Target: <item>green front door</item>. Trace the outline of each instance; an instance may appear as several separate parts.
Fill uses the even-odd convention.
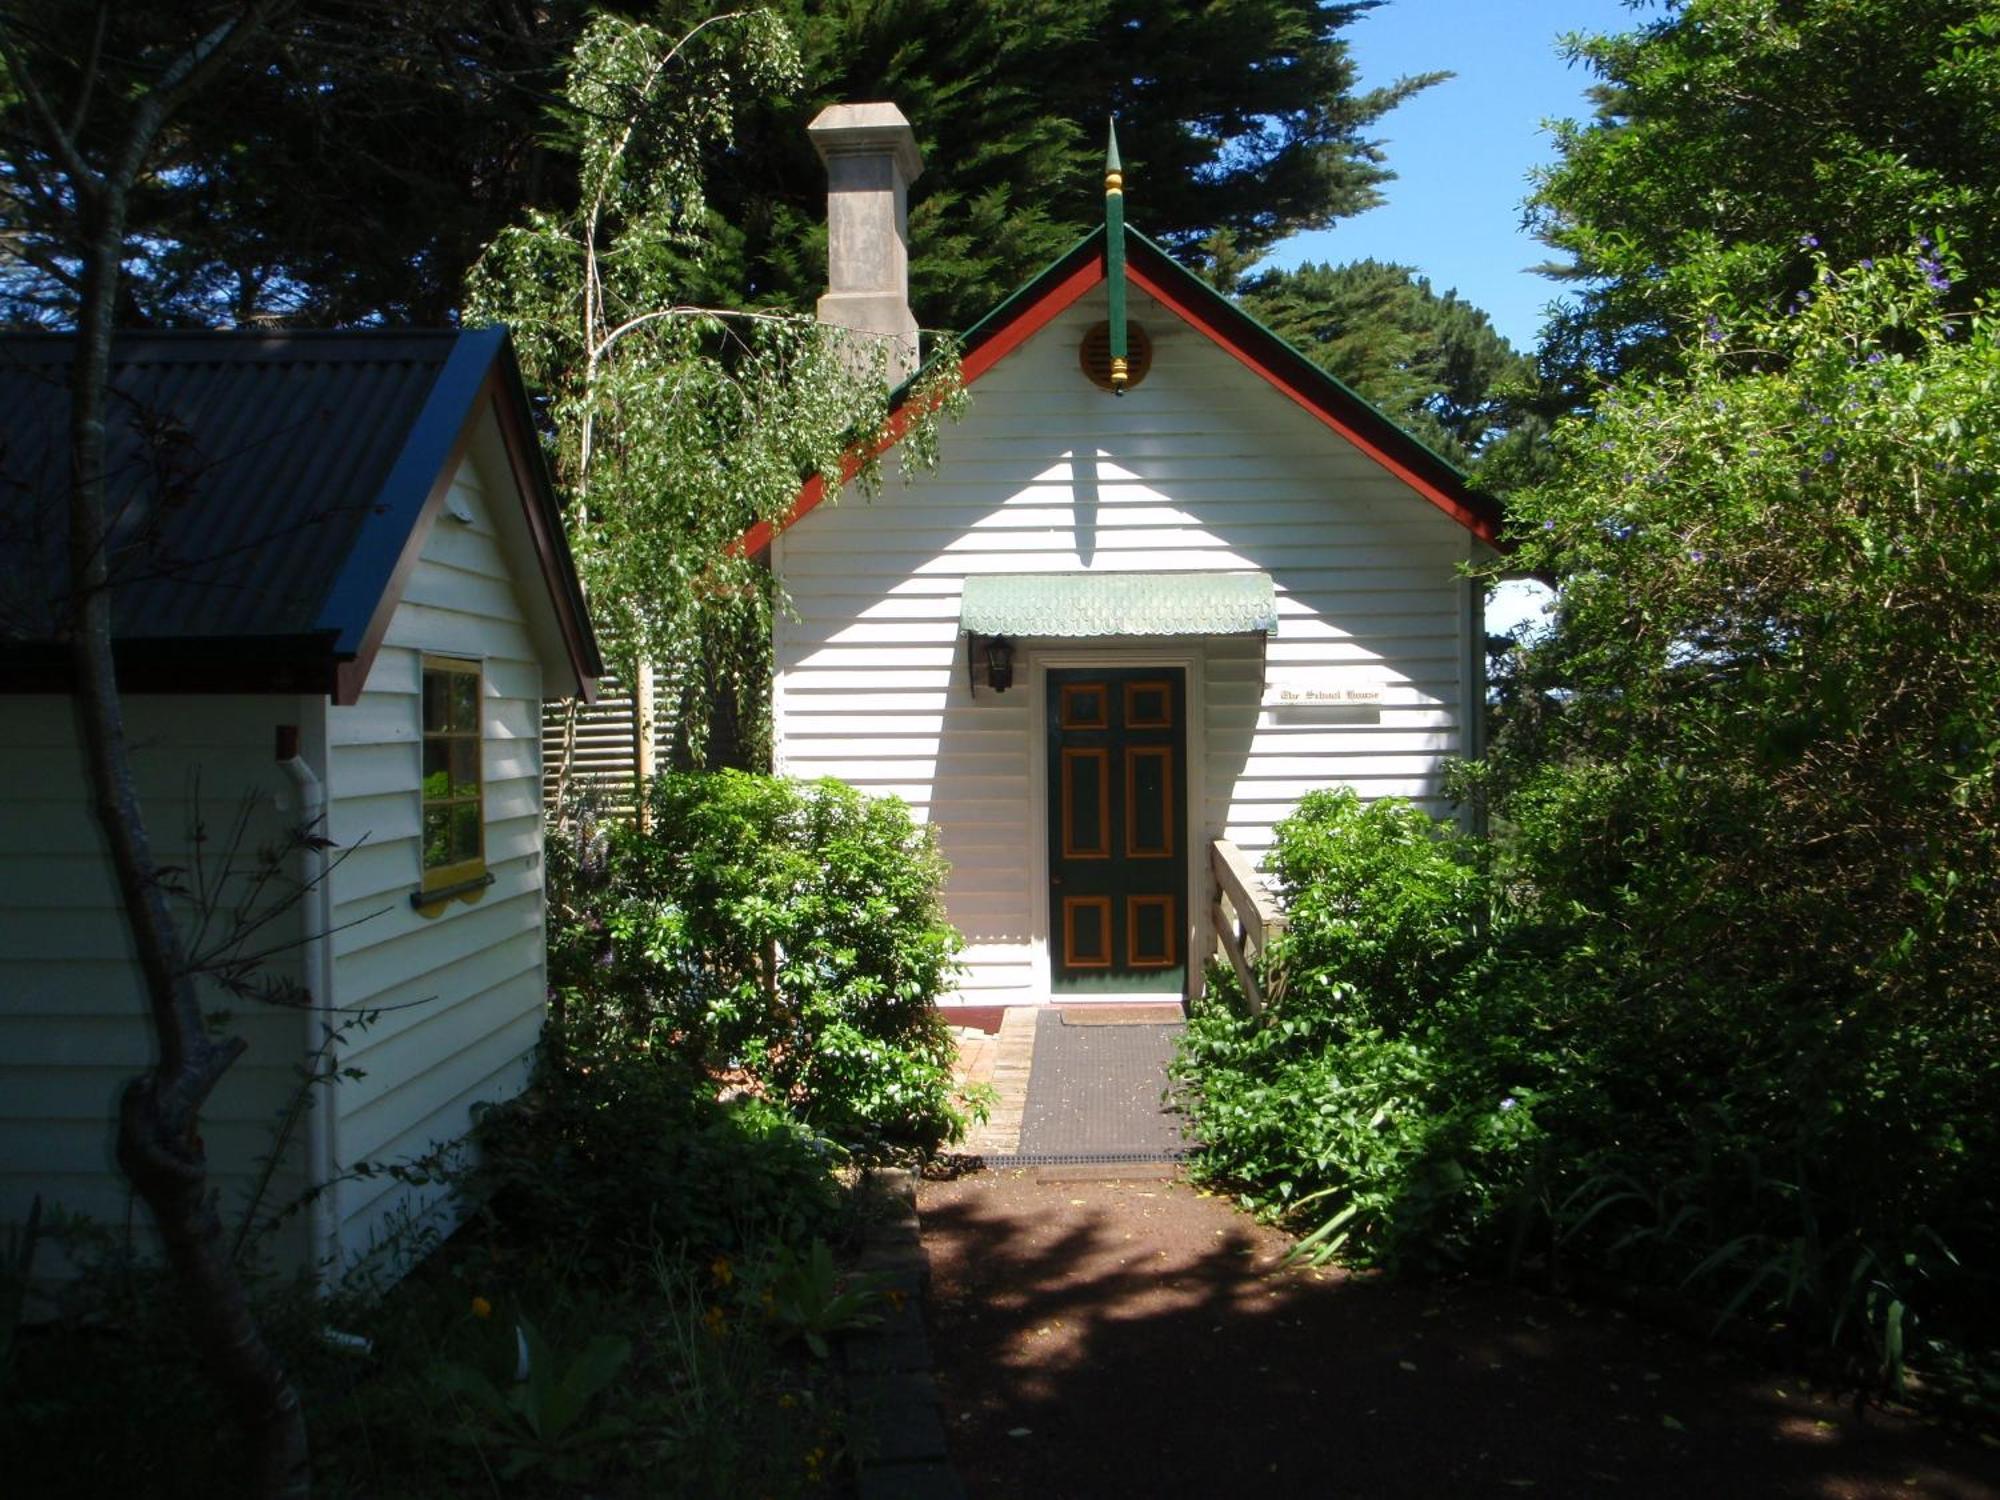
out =
[[[1187,804],[1185,765],[1185,673],[1181,668],[1138,667],[1113,669],[1052,669],[1047,673],[1049,902],[1052,987],[1056,993],[1183,993],[1186,972]]]

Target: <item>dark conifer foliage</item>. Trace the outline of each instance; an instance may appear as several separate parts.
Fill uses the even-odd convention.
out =
[[[710,166],[714,249],[687,284],[701,301],[809,306],[824,284],[824,176],[803,132],[815,112],[836,100],[893,99],[914,122],[929,169],[912,194],[913,300],[925,326],[956,329],[974,320],[1101,217],[1104,121],[1119,117],[1136,223],[1199,264],[1210,236],[1227,235],[1244,254],[1370,206],[1390,174],[1368,132],[1382,115],[1432,77],[1361,92],[1342,32],[1380,0],[1333,4],[1304,0],[778,0],[807,57],[807,89],[753,110]],[[176,122],[165,162],[134,208],[146,252],[130,264],[124,324],[445,322],[459,307],[464,272],[486,242],[526,208],[561,205],[574,186],[558,155],[543,149],[561,70],[591,8],[579,0],[297,0],[279,52],[242,65]],[[68,210],[27,177],[0,183],[12,237],[0,249],[0,316],[16,323],[63,323],[73,302],[74,259],[63,239]],[[3,0],[6,26],[85,44],[102,9],[114,49],[177,21],[179,7],[104,5],[89,0]],[[678,35],[715,6],[613,3]],[[21,113],[0,79],[0,129],[18,132]]]
[[[562,187],[539,144],[549,96],[586,8],[569,0],[299,0],[285,7],[267,45],[233,63],[227,75],[175,117],[133,199],[131,225],[138,251],[127,262],[118,321],[127,326],[396,323],[445,324],[456,307],[465,270],[502,223]],[[77,269],[75,215],[50,173],[40,172],[23,103],[0,76],[0,123],[10,164],[0,195],[10,234],[0,246],[0,317],[11,323],[61,326],[74,314]],[[95,0],[4,0],[0,22],[40,56],[86,62],[101,21],[101,51],[111,58],[154,51],[201,20],[202,7],[100,4]]]
[[[849,0],[831,5],[784,0],[805,51],[810,86],[801,98],[776,103],[748,126],[713,178],[716,209],[734,243],[713,270],[717,289],[800,305],[823,285],[823,173],[804,136],[804,124],[827,103],[868,98],[893,99],[914,124],[928,169],[911,194],[912,299],[926,327],[964,328],[1101,219],[1105,121],[1115,114],[1125,161],[1130,221],[1199,266],[1217,235],[1252,257],[1291,233],[1325,226],[1374,205],[1391,174],[1368,131],[1390,108],[1443,75],[1428,75],[1361,92],[1343,32],[1379,0],[1334,5],[1302,0],[1220,0],[1192,5],[1170,0]]]
[[[1450,291],[1436,294],[1427,279],[1405,265],[1365,260],[1342,265],[1306,263],[1293,270],[1263,272],[1242,283],[1237,293],[1244,309],[1453,462],[1466,466],[1509,428],[1512,419],[1501,394],[1510,384],[1527,380],[1531,363],[1493,329],[1487,315]]]

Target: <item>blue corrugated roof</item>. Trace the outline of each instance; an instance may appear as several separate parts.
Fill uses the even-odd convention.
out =
[[[173,334],[124,337],[115,342],[108,419],[108,513],[113,519],[114,633],[121,638],[293,636],[325,628],[320,611],[369,516],[382,502],[384,483],[459,335],[443,333]],[[33,336],[0,340],[0,633],[15,640],[55,636],[66,598],[70,338]]]
[[[114,341],[107,439],[114,637],[126,648],[351,661],[369,650],[368,636],[413,529],[497,367],[503,367],[521,405],[502,329],[479,330],[133,334]],[[68,377],[75,341],[65,335],[0,336],[0,649],[26,650],[59,639],[67,612]],[[557,556],[546,561],[559,613],[574,617],[579,670],[594,676],[596,655],[545,480],[536,472],[529,501],[544,510]]]

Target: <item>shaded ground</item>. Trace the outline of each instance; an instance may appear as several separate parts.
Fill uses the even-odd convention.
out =
[[[932,1276],[929,1315],[954,1460],[972,1497],[1202,1496],[1429,1497],[1512,1495],[1923,1497],[2000,1500],[2000,1453],[1899,1418],[1821,1400],[1789,1379],[1618,1315],[1491,1285],[1408,1287],[1336,1272],[1280,1268],[1286,1238],[1175,1181],[1037,1180],[1037,1174],[1007,1171],[923,1184],[918,1200]]]

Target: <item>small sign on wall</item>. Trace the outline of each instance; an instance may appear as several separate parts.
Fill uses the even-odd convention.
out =
[[[1383,686],[1380,680],[1332,671],[1303,673],[1274,679],[1265,684],[1261,705],[1268,707],[1308,707],[1379,706],[1383,700]]]

